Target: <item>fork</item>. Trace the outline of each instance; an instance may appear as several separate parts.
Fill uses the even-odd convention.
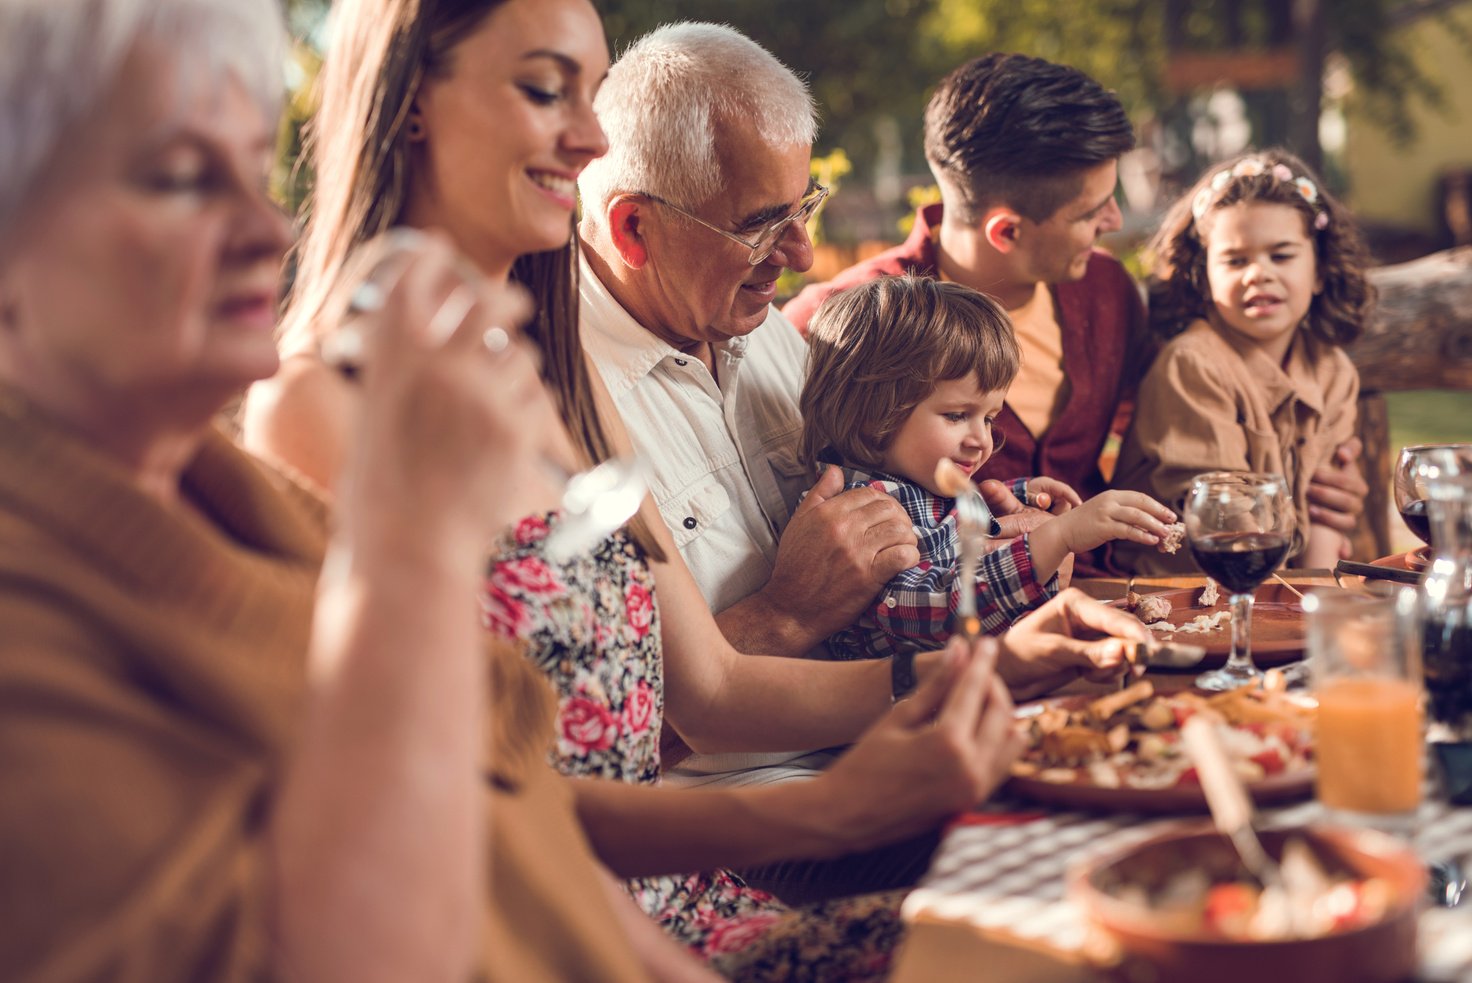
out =
[[[938,462],[935,473],[936,487],[955,498],[959,553],[959,581],[962,587],[958,592],[956,616],[960,635],[969,640],[981,636],[981,623],[977,612],[975,583],[980,559],[990,532],[991,514],[975,485],[971,483],[963,471],[951,461],[943,458]]]

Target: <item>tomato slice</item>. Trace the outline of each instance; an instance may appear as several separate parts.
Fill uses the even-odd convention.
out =
[[[1205,928],[1226,935],[1240,937],[1246,935],[1249,922],[1257,907],[1258,893],[1254,888],[1239,882],[1214,884],[1207,892],[1203,910],[1203,921]]]
[[[1266,775],[1271,775],[1279,773],[1285,770],[1285,762],[1280,752],[1275,748],[1268,748],[1252,756],[1248,759],[1260,766]]]

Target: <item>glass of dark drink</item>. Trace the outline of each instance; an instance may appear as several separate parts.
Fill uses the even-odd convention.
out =
[[[1291,547],[1295,520],[1291,487],[1281,475],[1245,472],[1211,472],[1197,476],[1188,492],[1182,514],[1192,555],[1199,568],[1231,593],[1231,652],[1226,666],[1198,677],[1195,685],[1206,690],[1230,690],[1253,682],[1262,675],[1252,662],[1250,639],[1252,604],[1256,587],[1280,566]]]
[[[1427,507],[1428,482],[1443,474],[1472,473],[1472,444],[1466,443],[1411,445],[1403,448],[1398,456],[1393,477],[1393,494],[1396,507],[1408,528],[1425,544],[1431,545],[1430,520]]]
[[[1433,740],[1472,741],[1472,473],[1460,473],[1454,461],[1443,458],[1438,473],[1426,482],[1435,558],[1421,578],[1421,599],[1424,634],[1423,647],[1424,675]]]

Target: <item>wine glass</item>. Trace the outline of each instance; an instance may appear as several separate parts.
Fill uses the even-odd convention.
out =
[[[1396,507],[1410,531],[1425,544],[1431,545],[1430,525],[1427,510],[1427,486],[1429,481],[1441,476],[1472,472],[1472,443],[1448,443],[1404,446],[1398,457],[1393,476],[1393,494]]]
[[[1250,640],[1251,616],[1254,590],[1287,557],[1294,531],[1294,509],[1291,488],[1281,475],[1246,472],[1210,472],[1197,476],[1188,492],[1182,514],[1191,553],[1199,568],[1231,593],[1231,653],[1225,666],[1197,677],[1196,686],[1213,691],[1229,690],[1253,682],[1262,675],[1252,662]]]

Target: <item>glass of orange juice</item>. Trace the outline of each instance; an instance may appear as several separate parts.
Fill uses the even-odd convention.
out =
[[[1311,679],[1318,705],[1316,730],[1317,798],[1336,819],[1407,833],[1413,831],[1414,816],[1421,800],[1424,754],[1419,634],[1416,630],[1416,598],[1414,588],[1395,588],[1378,594],[1314,593],[1305,598]]]

